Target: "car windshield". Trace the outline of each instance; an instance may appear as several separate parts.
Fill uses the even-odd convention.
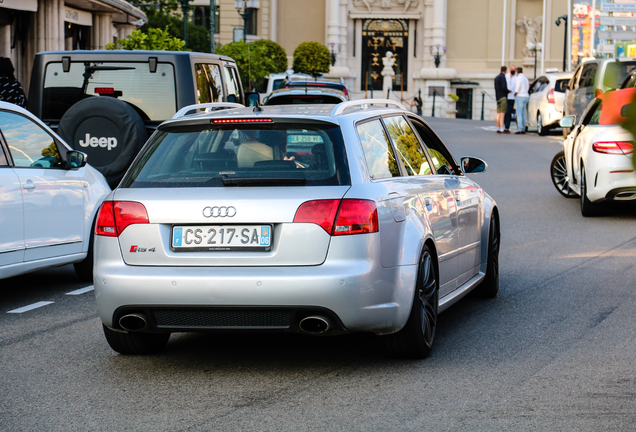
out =
[[[81,100],[91,97],[114,97],[129,103],[140,115],[143,120],[161,121],[171,118],[177,110],[174,66],[168,63],[158,63],[156,72],[150,73],[148,62],[71,62],[69,72],[64,72],[62,62],[47,64],[45,75],[42,105],[42,116],[44,120],[59,120],[70,107]]]
[[[344,101],[339,98],[334,96],[326,95],[320,94],[322,95],[288,95],[271,97],[266,103],[266,105],[281,105],[304,104],[338,104]]]
[[[145,147],[123,180],[121,187],[138,188],[214,187],[249,186],[283,186],[350,185],[350,179],[340,127],[331,124],[277,123],[264,126],[247,124],[227,125],[175,126],[161,129]]]

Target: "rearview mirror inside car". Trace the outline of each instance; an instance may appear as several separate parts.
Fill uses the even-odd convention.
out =
[[[563,128],[570,128],[574,125],[576,120],[576,116],[572,115],[570,116],[566,116],[562,118],[559,122],[559,126]]]
[[[478,158],[472,157],[462,157],[461,160],[461,169],[465,174],[472,173],[472,174],[485,172],[488,166],[486,162]]]

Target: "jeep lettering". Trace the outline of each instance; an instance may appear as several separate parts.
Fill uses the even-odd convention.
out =
[[[98,138],[96,137],[91,137],[89,133],[87,133],[84,141],[79,139],[79,145],[82,147],[97,147],[107,148],[109,151],[117,146],[117,139],[114,137],[107,137],[109,138],[103,137]]]

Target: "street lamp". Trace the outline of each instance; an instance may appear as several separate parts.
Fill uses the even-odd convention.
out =
[[[441,56],[445,55],[446,51],[447,51],[447,47],[442,47],[444,52],[440,53],[440,46],[439,44],[435,46],[437,50],[436,53],[433,53],[433,48],[431,45],[429,48],[430,54],[434,57],[434,61],[436,68],[440,68],[439,67],[441,60]]]
[[[330,43],[331,49],[331,65],[334,66],[337,58],[337,54],[339,54],[341,50],[341,45],[338,45],[337,48],[337,53],[334,49],[335,45],[335,43]]]
[[[251,14],[251,9],[248,8],[248,0],[235,0],[235,7],[238,13],[242,18],[244,22],[244,29],[243,40],[247,43],[247,34],[248,22],[250,18]],[[243,12],[241,12],[241,5],[243,8]]]
[[[188,50],[187,49],[187,25],[189,14],[189,6],[190,0],[179,0],[179,1],[181,5],[183,14],[184,30],[184,38],[185,44],[184,49]]]
[[[563,70],[565,73],[566,69],[567,47],[568,24],[568,15],[564,15],[557,18],[556,22],[555,22],[557,26],[560,26],[562,20],[563,20],[565,25],[564,26],[565,33],[564,34],[564,44],[563,65]]]

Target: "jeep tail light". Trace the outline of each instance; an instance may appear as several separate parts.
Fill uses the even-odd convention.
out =
[[[554,94],[554,89],[552,89],[548,92],[547,96],[547,100],[549,104],[553,104],[555,103]]]
[[[627,141],[610,141],[606,142],[597,142],[593,143],[593,151],[600,153],[606,154],[621,155],[626,155],[632,153],[634,150],[634,143]]]
[[[320,225],[329,235],[336,236],[359,234],[378,232],[379,228],[377,209],[373,201],[353,199],[345,199],[341,200],[316,200],[303,203],[298,209],[293,222],[304,223],[314,223]]]
[[[98,235],[112,237],[118,237],[127,226],[134,224],[148,224],[149,221],[146,209],[141,203],[129,201],[105,201],[100,208],[95,229],[95,234]]]

